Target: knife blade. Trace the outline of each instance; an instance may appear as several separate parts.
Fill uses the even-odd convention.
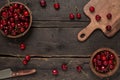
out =
[[[16,72],[13,72],[9,67],[8,69],[0,70],[0,80],[3,79],[9,78],[12,77],[23,76],[32,74],[36,72],[36,69],[25,70],[21,70]]]

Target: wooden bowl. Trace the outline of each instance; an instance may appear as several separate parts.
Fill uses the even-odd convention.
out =
[[[118,70],[119,66],[119,58],[115,51],[111,50],[113,49],[105,48],[101,48],[97,50],[92,54],[90,61],[90,67],[93,73],[98,76],[102,78],[111,76]],[[115,62],[116,60],[114,69],[109,71],[105,73],[101,73],[97,71],[96,70],[94,64],[93,59],[96,55],[97,54],[102,51],[108,51],[112,53],[113,53],[114,57],[115,55]]]
[[[10,2],[10,4],[14,4],[15,3],[23,5],[28,12],[29,12],[29,25],[27,29],[22,33],[18,34],[14,36],[9,34],[7,35],[6,36],[2,30],[0,30],[0,31],[2,34],[3,35],[9,38],[19,38],[25,35],[29,30],[31,26],[32,22],[32,13],[28,7],[24,4],[20,2]],[[4,7],[9,5],[7,4],[6,4],[0,9],[0,13]]]

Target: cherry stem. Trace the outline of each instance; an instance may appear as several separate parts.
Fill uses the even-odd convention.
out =
[[[77,6],[75,6],[75,12],[79,12],[79,10]]]
[[[87,73],[83,70],[80,71],[89,79],[89,77]]]

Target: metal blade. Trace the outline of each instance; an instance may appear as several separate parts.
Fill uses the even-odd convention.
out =
[[[7,69],[1,70],[0,71],[0,79],[3,79],[11,77],[12,72],[10,68]]]

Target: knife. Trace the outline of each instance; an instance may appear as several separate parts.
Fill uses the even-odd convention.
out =
[[[8,69],[0,70],[0,80],[3,79],[10,78],[11,77],[15,77],[28,75],[32,74],[36,72],[36,69],[25,70],[21,70],[16,72],[13,72],[9,67]]]

